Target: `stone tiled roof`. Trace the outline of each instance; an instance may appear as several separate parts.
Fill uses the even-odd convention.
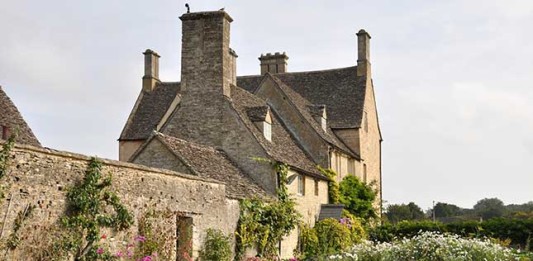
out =
[[[328,127],[325,131],[322,127],[321,124],[316,121],[313,117],[309,108],[315,106],[308,101],[299,94],[294,91],[277,77],[273,75],[268,74],[267,77],[271,77],[277,84],[284,93],[288,96],[289,100],[293,103],[300,113],[306,120],[311,127],[320,135],[320,137],[332,145],[342,150],[353,157],[359,158],[342,142]]]
[[[147,139],[160,121],[176,96],[180,90],[180,83],[172,82],[167,82],[163,83],[158,83],[152,92],[141,92],[137,102],[131,113],[129,118],[120,136],[119,140],[138,140]]]
[[[269,198],[268,194],[241,171],[227,156],[224,152],[211,147],[198,144],[187,141],[155,132],[154,135],[161,141],[179,158],[198,176],[202,178],[210,178],[224,183],[229,197],[236,198],[245,198],[254,197]]]
[[[320,71],[298,72],[274,74],[274,76],[300,95],[313,104],[325,104],[327,109],[328,119],[328,123],[331,128],[345,128],[360,127],[362,118],[365,93],[365,78],[356,76],[357,67],[351,67]],[[245,76],[237,77],[237,85],[253,93],[259,86],[261,81],[264,76],[257,75],[255,76]]]
[[[40,143],[33,133],[31,129],[25,121],[15,105],[3,90],[0,85],[0,126],[5,126],[9,128],[11,133],[17,131],[18,136],[16,142],[40,147],[42,145]],[[1,139],[1,132],[0,137]]]
[[[253,122],[260,121],[264,121],[268,113],[269,107],[267,106],[261,106],[257,107],[248,107],[246,111],[248,116]]]
[[[272,116],[272,141],[266,140],[258,128],[256,128],[247,114],[247,109],[251,107],[267,107],[266,101],[239,87],[232,86],[231,94],[232,94],[233,105],[243,122],[254,135],[256,139],[273,159],[287,164],[294,168],[305,172],[309,175],[319,178],[326,178],[317,169],[316,165],[304,152],[293,139],[282,124],[282,123],[274,110]]]

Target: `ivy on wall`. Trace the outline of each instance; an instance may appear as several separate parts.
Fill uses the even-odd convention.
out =
[[[280,186],[277,189],[277,201],[267,203],[260,199],[243,199],[240,203],[240,216],[236,233],[236,260],[240,259],[247,248],[255,248],[258,254],[271,260],[277,257],[279,244],[283,237],[288,235],[298,224],[300,220],[300,215],[295,208],[296,204],[293,198],[290,197],[287,187],[289,166],[278,162],[271,162],[273,168],[278,176]]]

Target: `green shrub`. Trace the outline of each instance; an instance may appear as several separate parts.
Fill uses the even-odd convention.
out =
[[[405,237],[410,238],[416,236],[421,231],[443,232],[443,228],[441,223],[434,222],[428,221],[414,221],[416,222],[408,221],[400,221],[396,226],[396,231],[397,237],[401,238]]]
[[[346,210],[357,217],[361,218],[367,222],[373,219],[377,218],[377,214],[374,208],[374,204],[376,199],[377,192],[372,188],[372,185],[366,184],[362,182],[355,176],[350,176],[345,177],[339,184],[340,199],[340,203],[344,205]]]
[[[299,250],[302,252],[295,255],[300,257],[300,259],[305,260],[309,258],[315,257],[319,255],[319,243],[317,234],[315,229],[311,228],[306,224],[301,224],[299,227]]]
[[[220,230],[212,229],[208,229],[204,244],[203,250],[200,252],[200,256],[201,260],[210,261],[227,261],[231,260],[231,256],[232,254],[230,245],[230,241],[229,237],[224,235]]]
[[[376,242],[390,242],[397,238],[412,237],[421,231],[425,231],[446,232],[456,234],[464,237],[479,238],[490,237],[501,241],[510,240],[510,245],[516,248],[530,250],[531,242],[533,235],[533,219],[518,219],[496,218],[484,222],[470,221],[465,221],[443,224],[438,222],[422,221],[412,222],[414,221],[402,221],[396,225],[386,224],[369,229],[369,239]]]
[[[319,254],[324,255],[330,255],[345,250],[352,245],[351,237],[351,233],[350,229],[346,226],[342,224],[337,220],[332,218],[327,218],[316,223],[314,228],[316,232],[318,240],[318,250]]]
[[[367,238],[367,234],[360,219],[346,210],[343,210],[342,214],[343,218],[339,221],[342,223],[346,224],[348,227],[350,231],[351,239],[352,244],[356,244],[361,242],[365,239]]]

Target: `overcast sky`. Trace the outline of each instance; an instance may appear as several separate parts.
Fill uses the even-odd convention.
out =
[[[231,29],[231,46],[238,54],[238,74],[242,75],[259,74],[259,54],[285,50],[289,57],[289,71],[317,70],[352,66],[356,64],[356,32],[363,27],[371,34],[371,59],[378,109],[383,137],[383,197],[389,203],[405,203],[413,201],[427,210],[434,200],[471,208],[480,198],[498,197],[507,204],[533,201],[533,41],[533,1],[426,1],[303,1],[216,1],[190,1],[191,11],[217,10],[223,7],[234,19]],[[141,88],[141,78],[143,74],[143,51],[149,47],[161,55],[160,78],[165,81],[180,81],[181,22],[178,17],[185,12],[184,1],[96,0],[89,1],[55,0],[0,0],[0,84],[16,104],[43,145],[47,147],[114,159],[118,158],[118,137]]]

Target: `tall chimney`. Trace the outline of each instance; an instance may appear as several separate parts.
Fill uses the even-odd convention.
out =
[[[358,49],[357,72],[357,76],[366,76],[371,77],[370,50],[370,41],[371,37],[363,28],[357,33],[358,45]]]
[[[155,52],[149,49],[144,52],[144,66],[143,87],[143,91],[151,92],[155,87],[155,85],[159,82],[159,60],[160,56]]]
[[[238,57],[237,53],[232,49],[230,48],[229,50],[231,58],[230,60],[231,72],[231,83],[234,85],[236,85],[237,71],[237,62],[236,60]]]
[[[232,65],[231,66],[232,57],[229,46],[230,38],[230,24],[233,20],[225,11],[214,11],[212,12],[205,12],[189,13],[183,14],[180,18],[182,21],[182,51],[181,74],[181,88],[184,92],[194,96],[215,98],[223,95],[230,98],[230,89]]]
[[[268,72],[274,74],[279,73],[283,73],[287,72],[287,61],[289,58],[284,51],[283,53],[276,52],[275,54],[267,53],[266,55],[262,55],[257,59],[259,59],[261,63],[260,62],[261,75],[263,75],[267,73]]]

